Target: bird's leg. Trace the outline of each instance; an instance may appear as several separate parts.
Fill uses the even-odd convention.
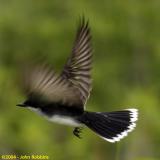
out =
[[[81,133],[83,128],[81,127],[75,127],[73,131],[73,134],[77,137],[81,139],[83,137],[80,136],[80,132]]]

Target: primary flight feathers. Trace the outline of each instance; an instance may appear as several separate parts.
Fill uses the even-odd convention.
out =
[[[64,68],[63,73],[62,71],[62,76],[66,77],[73,85],[76,89],[77,88],[80,93],[83,104],[85,103],[89,95],[91,88],[91,68],[92,56],[91,39],[90,30],[87,21],[86,24],[83,18],[79,26],[76,37],[75,42],[73,47],[71,56],[68,61]]]
[[[86,102],[91,90],[91,66],[92,56],[91,39],[90,30],[88,24],[88,22],[85,22],[83,18],[80,23],[78,28],[76,37],[72,51],[72,53],[67,62],[61,74],[56,73],[46,65],[42,65],[32,66],[32,68],[28,69],[24,77],[24,81],[25,83],[24,87],[27,91],[29,94],[40,95],[43,97],[55,102],[61,101],[63,103],[71,104],[71,105],[75,104],[77,106],[81,106],[83,107]]]

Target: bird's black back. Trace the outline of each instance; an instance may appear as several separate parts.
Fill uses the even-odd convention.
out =
[[[33,95],[29,97],[30,98],[23,103],[27,106],[31,106],[29,107],[40,109],[40,111],[48,116],[58,115],[67,116],[78,116],[82,114],[83,114],[84,110],[83,111],[83,107],[79,106],[65,104],[61,102],[50,102],[45,99],[39,98],[41,97],[33,96]]]
[[[49,116],[57,115],[68,116],[79,116],[83,114],[84,110],[83,111],[82,107],[73,106],[69,106],[64,104],[58,103],[52,103],[48,104],[44,106],[40,107],[40,110],[44,113]]]

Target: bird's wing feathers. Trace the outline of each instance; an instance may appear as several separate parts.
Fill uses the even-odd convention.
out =
[[[24,79],[25,83],[24,88],[27,92],[28,95],[28,93],[32,93],[36,95],[40,95],[45,98],[52,102],[60,102],[65,104],[78,106],[82,108],[85,104],[90,93],[91,89],[91,61],[92,57],[91,40],[90,30],[88,24],[88,22],[85,22],[84,18],[83,18],[79,26],[76,37],[74,45],[71,56],[68,61],[64,68],[64,69],[61,75],[59,75],[52,71],[45,65],[38,66],[34,66],[28,71],[30,72],[25,72],[25,77]]]
[[[72,87],[70,85],[67,81],[57,74],[52,70],[48,67],[43,65],[41,66],[37,65],[37,66],[32,67],[32,71],[31,68],[28,72],[24,72],[26,73],[24,78],[25,82],[24,88],[27,93],[37,95],[39,95],[44,98],[51,102],[60,102],[66,104],[68,104],[68,106],[75,104],[75,105],[80,103],[80,99],[78,97],[76,93],[77,91]]]
[[[91,38],[90,29],[88,25],[88,22],[85,22],[84,18],[83,18],[80,23],[77,33],[71,56],[66,64],[62,73],[62,77],[63,77],[69,81],[70,81],[74,88],[79,92],[82,103],[83,103],[84,106],[89,96],[91,89],[91,67],[92,57]]]

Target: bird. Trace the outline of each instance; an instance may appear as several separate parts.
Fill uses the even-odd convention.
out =
[[[65,65],[60,73],[55,72],[49,64],[44,63],[31,65],[23,72],[22,81],[22,87],[24,91],[26,98],[23,103],[17,104],[17,106],[26,108],[38,113],[49,120],[49,121],[67,125],[74,127],[73,133],[76,137],[81,138],[81,134],[82,128],[86,126],[94,132],[99,136],[105,140],[112,143],[117,142],[128,135],[136,126],[136,122],[138,118],[138,109],[132,108],[109,112],[94,112],[86,110],[87,100],[89,99],[90,93],[92,89],[92,76],[91,76],[93,56],[91,29],[90,30],[89,20],[87,20],[83,17],[84,18],[80,18],[77,28],[76,34],[71,53]]]

